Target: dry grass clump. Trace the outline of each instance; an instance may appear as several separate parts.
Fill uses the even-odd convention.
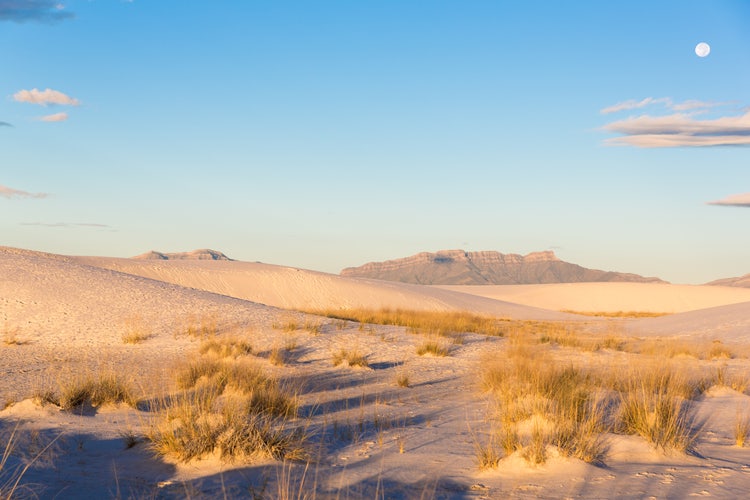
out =
[[[572,365],[560,366],[554,363],[539,350],[515,350],[509,357],[498,360],[483,370],[482,381],[485,388],[492,392],[498,405],[497,418],[503,423],[503,432],[496,440],[508,454],[520,449],[531,463],[543,463],[546,458],[546,446],[556,445],[563,455],[575,457],[588,462],[597,463],[603,460],[605,448],[601,435],[606,426],[603,409],[605,405],[592,375],[584,369]],[[521,432],[531,425],[531,432]]]
[[[637,370],[628,374],[623,382],[624,386],[620,393],[621,400],[618,424],[619,430],[628,434],[640,435],[653,445],[666,451],[674,450],[682,452],[692,451],[698,434],[692,408],[690,397],[694,397],[704,389],[699,382],[695,383],[680,376],[668,368],[654,366],[646,370]]]
[[[215,315],[209,315],[202,315],[199,319],[194,316],[190,316],[187,321],[187,325],[184,332],[188,337],[196,339],[207,339],[215,336],[218,331],[218,321]]]
[[[70,410],[87,405],[97,407],[107,404],[114,404],[125,403],[131,406],[135,407],[138,402],[130,385],[114,372],[104,372],[97,375],[85,375],[66,378],[59,381],[57,390],[47,388],[36,392],[34,398],[41,403],[52,403],[64,410]]]
[[[718,380],[718,375],[708,376],[702,373],[684,374],[667,365],[649,360],[637,360],[630,371],[600,371],[572,363],[562,364],[554,361],[543,345],[516,344],[509,347],[504,354],[483,361],[480,380],[484,389],[492,394],[497,409],[492,412],[492,417],[501,427],[478,452],[478,462],[487,464],[488,446],[509,455],[518,451],[532,464],[545,462],[548,445],[556,447],[560,454],[592,463],[602,463],[606,453],[605,432],[616,432],[641,436],[655,447],[664,451],[693,452],[700,426],[695,420],[692,401]]]
[[[212,355],[221,358],[236,358],[242,356],[251,355],[253,352],[253,346],[247,341],[238,337],[227,337],[225,338],[213,338],[203,341],[199,347],[199,353],[203,355]]]
[[[310,320],[307,320],[305,323],[303,328],[311,334],[314,335],[318,335],[322,333],[322,323]]]
[[[410,388],[410,383],[411,381],[409,373],[406,371],[399,371],[396,375],[395,382],[398,387],[406,388]]]
[[[350,367],[361,367],[365,368],[369,366],[367,356],[363,354],[357,349],[349,350],[343,348],[334,353],[332,361],[334,366],[338,366],[345,363]]]
[[[625,349],[629,352],[654,356],[672,358],[681,356],[704,360],[719,359],[728,359],[735,358],[736,354],[732,348],[723,344],[720,340],[715,340],[710,343],[676,339],[642,339],[632,341],[630,345]]]
[[[277,346],[271,349],[268,356],[268,360],[275,366],[282,366],[286,363],[287,359],[287,355],[288,351]]]
[[[743,413],[738,407],[737,411],[734,428],[733,427],[735,443],[738,447],[744,447],[745,443],[750,432],[750,416],[747,412]]]
[[[586,316],[613,318],[649,318],[665,316],[672,313],[660,312],[636,311],[612,311],[608,312],[604,311],[583,311],[567,310],[560,310],[562,312]]]
[[[125,330],[122,335],[122,341],[126,344],[139,344],[149,339],[152,335],[142,317],[138,316],[133,316],[125,320]]]
[[[176,370],[175,381],[183,391],[165,398],[155,406],[159,416],[148,436],[154,449],[160,454],[173,456],[185,462],[217,452],[222,459],[229,461],[259,457],[298,459],[304,455],[303,436],[298,432],[288,430],[288,423],[296,416],[298,405],[297,397],[276,380],[267,376],[258,365],[244,360],[206,358],[202,357],[187,362]]]
[[[442,343],[435,339],[428,339],[418,345],[416,349],[416,353],[421,356],[426,354],[443,357],[450,355],[450,348]]]
[[[476,333],[497,336],[502,336],[505,332],[506,321],[494,318],[463,312],[421,311],[383,308],[379,310],[367,309],[352,309],[313,311],[312,313],[331,318],[368,324],[390,325],[407,327],[416,333],[420,333],[443,336],[450,336],[457,333]]]
[[[29,343],[29,341],[19,336],[20,328],[16,327],[11,328],[7,323],[3,326],[2,335],[2,343],[6,345],[11,346],[25,345]]]

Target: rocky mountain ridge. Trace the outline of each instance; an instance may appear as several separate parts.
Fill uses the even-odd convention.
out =
[[[645,282],[664,283],[661,279],[653,277],[645,277],[635,274],[588,269],[578,265],[562,261],[551,251],[532,252],[526,255],[512,254],[504,254],[494,251],[469,252],[462,250],[443,250],[435,253],[423,252],[409,257],[381,262],[371,262],[358,267],[347,268],[341,271],[341,275],[429,285],[496,285],[587,282]]]
[[[219,251],[208,249],[199,249],[188,252],[168,253],[157,252],[159,251],[152,251],[133,257],[133,259],[146,260],[216,260],[229,261],[234,260]]]

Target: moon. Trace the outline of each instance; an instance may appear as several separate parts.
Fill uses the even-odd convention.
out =
[[[711,49],[709,45],[710,44],[704,43],[706,42],[701,42],[697,44],[695,48],[695,52],[697,56],[703,58],[709,55]]]

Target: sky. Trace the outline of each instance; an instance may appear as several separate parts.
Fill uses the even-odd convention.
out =
[[[257,261],[338,273],[342,268],[443,249],[488,250],[520,254],[553,249],[560,258],[586,267],[654,276],[676,283],[697,283],[750,273],[750,6],[746,0],[583,1],[389,0],[370,1],[0,0],[0,245],[73,255],[133,256],[153,249],[168,252],[212,247],[238,260]],[[700,41],[710,45],[710,54],[700,58],[694,49]]]

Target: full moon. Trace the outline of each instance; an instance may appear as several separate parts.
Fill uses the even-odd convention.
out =
[[[707,43],[703,42],[701,42],[696,45],[695,50],[696,55],[702,58],[708,56],[710,52],[710,47]]]

